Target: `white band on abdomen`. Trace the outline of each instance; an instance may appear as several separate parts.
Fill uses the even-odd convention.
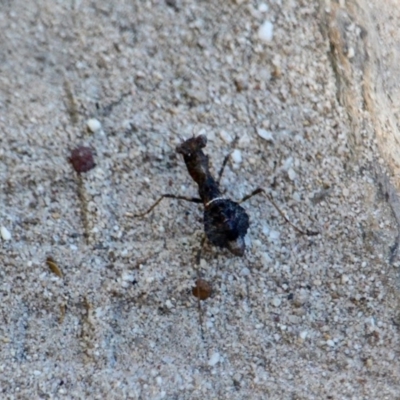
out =
[[[216,201],[222,200],[226,200],[226,198],[222,197],[216,197],[205,204],[205,207],[207,207],[211,204]]]

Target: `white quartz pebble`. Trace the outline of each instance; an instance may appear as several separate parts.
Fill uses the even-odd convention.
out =
[[[1,236],[4,241],[6,241],[10,240],[12,236],[11,235],[11,234],[7,228],[3,226],[1,226],[0,230]]]
[[[261,40],[267,42],[271,42],[273,37],[273,24],[269,21],[265,21],[260,27],[258,31],[258,35]]]

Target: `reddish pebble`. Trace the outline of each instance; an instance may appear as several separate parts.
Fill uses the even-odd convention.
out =
[[[201,300],[205,300],[211,296],[212,292],[212,288],[210,284],[206,281],[202,279],[198,279],[196,282],[196,286],[192,288],[192,293],[193,295]]]
[[[81,173],[86,172],[94,168],[96,164],[95,164],[93,156],[93,152],[91,148],[83,146],[80,146],[71,151],[71,155],[69,159],[73,166],[73,167],[77,173]]]

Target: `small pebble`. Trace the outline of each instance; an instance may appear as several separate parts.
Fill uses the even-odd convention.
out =
[[[281,299],[278,297],[276,297],[272,299],[271,304],[275,307],[279,307],[281,304]]]
[[[308,333],[307,331],[303,331],[299,333],[301,334],[299,335],[302,340],[305,340],[307,338],[308,334]]]
[[[294,181],[296,177],[296,173],[295,172],[291,167],[288,171],[288,176],[291,181]]]
[[[128,272],[123,272],[122,275],[122,280],[125,281],[132,282],[136,279],[135,278],[133,275]]]
[[[300,307],[304,305],[308,300],[309,296],[307,292],[304,290],[303,290],[299,293],[295,294],[293,301],[293,305],[296,307]]]
[[[226,131],[222,130],[221,132],[220,130],[220,135],[223,140],[228,144],[232,143],[233,139],[233,137]]]
[[[69,159],[74,169],[78,173],[86,172],[94,168],[96,164],[94,161],[92,149],[84,146],[80,146],[71,151],[71,155]]]
[[[266,252],[262,252],[261,255],[261,259],[264,266],[266,265],[270,265],[273,261],[273,260],[270,255]]]
[[[262,138],[265,140],[269,141],[273,141],[273,137],[271,131],[268,131],[262,128],[257,128],[257,134]]]
[[[280,233],[277,231],[271,230],[269,233],[269,238],[272,240],[276,240],[280,238]]]
[[[96,119],[92,118],[92,119],[87,120],[86,124],[88,129],[93,133],[95,133],[101,130],[102,126],[100,122]]]
[[[217,353],[212,354],[212,355],[209,360],[208,363],[209,366],[215,366],[220,360],[220,354],[216,352]]]
[[[206,91],[199,88],[194,88],[196,89],[188,89],[186,93],[189,98],[193,101],[197,103],[206,103],[208,99],[208,96]]]
[[[301,197],[299,193],[298,192],[294,192],[292,196],[293,200],[296,202],[301,202]]]
[[[50,256],[48,256],[46,260],[46,263],[49,268],[51,271],[53,273],[60,278],[64,277],[63,276],[63,274],[60,268],[54,259]]]
[[[236,89],[239,93],[240,92],[247,90],[249,86],[248,87],[248,82],[246,80],[239,78],[238,78],[234,80],[234,85],[235,83]]]
[[[0,230],[1,236],[4,241],[6,241],[10,240],[12,236],[11,235],[11,234],[6,227],[2,226],[1,226]]]
[[[349,280],[349,277],[346,275],[342,275],[341,278],[341,282],[342,284],[346,284]]]
[[[273,35],[273,24],[269,21],[265,21],[260,27],[258,31],[258,34],[259,38],[263,41],[268,42],[272,41]]]
[[[331,347],[334,347],[335,345],[334,341],[330,339],[331,340],[327,340],[326,344]]]
[[[168,299],[165,303],[165,304],[168,309],[172,309],[174,307],[173,303],[169,300]]]
[[[240,138],[238,142],[239,145],[241,146],[245,146],[249,144],[251,140],[250,139],[249,135],[246,133],[244,133]]]
[[[293,157],[288,157],[284,162],[282,166],[282,169],[286,171],[288,171],[291,167],[293,164]]]
[[[210,283],[202,279],[197,279],[196,284],[192,289],[192,293],[193,295],[201,300],[205,300],[209,298],[211,296],[212,292],[212,287]]]
[[[242,162],[242,158],[241,151],[239,149],[235,149],[232,153],[231,156],[232,160],[234,163],[239,164]]]

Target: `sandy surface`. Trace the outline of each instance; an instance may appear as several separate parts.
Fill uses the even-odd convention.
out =
[[[378,10],[349,2],[290,1],[252,2],[171,1],[67,2],[2,1],[0,12],[0,101],[1,263],[0,390],[2,398],[191,399],[393,399],[398,396],[400,375],[399,294],[397,243],[396,179],[386,178],[387,164],[397,177],[395,149],[397,121],[395,102],[398,85],[390,72],[397,65],[399,15],[393,12],[394,2],[385,1]],[[288,217],[299,226],[320,231],[320,236],[310,237],[297,234],[261,195],[243,204],[251,218],[246,255],[241,259],[206,243],[199,266],[195,261],[202,237],[202,210],[198,205],[166,199],[145,219],[132,219],[130,215],[147,209],[163,192],[195,197],[196,188],[174,148],[184,137],[206,133],[212,170],[217,172],[237,137],[236,151],[221,180],[225,195],[237,200],[259,186],[265,187]],[[96,168],[78,178],[67,160],[71,149],[83,143],[96,151]],[[202,303],[201,314],[191,290],[198,274],[213,284],[213,296]],[[266,20],[273,24],[272,41],[260,39],[258,30]],[[86,121],[96,118],[103,128],[89,133]],[[46,258],[52,258],[60,270],[50,269]]]

